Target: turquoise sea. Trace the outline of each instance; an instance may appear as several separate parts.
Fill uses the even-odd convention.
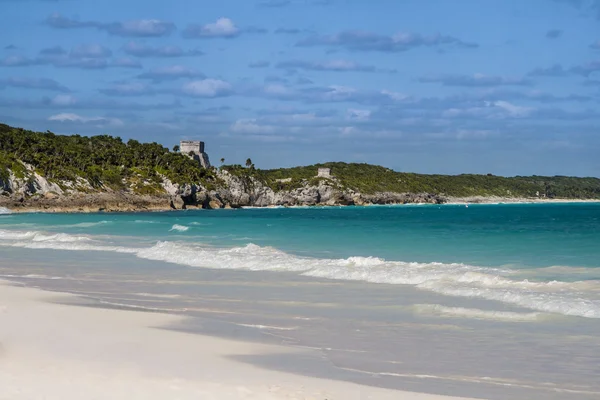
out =
[[[168,327],[192,333],[303,348],[309,355],[271,354],[235,357],[239,361],[286,372],[405,390],[498,400],[527,399],[599,399],[600,393],[600,203],[447,205],[200,210],[146,213],[48,214],[0,214],[0,277],[21,285],[77,294],[77,305],[180,314],[187,318],[181,326]]]
[[[455,296],[481,298],[548,312],[600,319],[600,203],[571,203],[565,204],[448,205],[253,209],[113,214],[3,214],[0,218],[0,248],[7,246],[34,249],[54,249],[130,253],[142,259],[160,260],[185,266],[248,270],[293,271],[306,276],[415,286],[423,290]]]

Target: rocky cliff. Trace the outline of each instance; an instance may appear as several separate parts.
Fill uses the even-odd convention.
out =
[[[101,211],[128,211],[203,208],[207,209],[226,208],[279,206],[356,205],[420,203],[443,203],[447,200],[440,196],[430,194],[396,193],[389,192],[370,194],[364,194],[344,187],[334,178],[322,178],[303,181],[299,188],[275,190],[249,175],[234,175],[224,170],[216,171],[219,184],[210,189],[199,184],[175,184],[163,176],[161,187],[140,194],[140,187],[150,183],[138,182],[136,187],[131,187],[116,191],[106,187],[94,187],[82,177],[74,181],[51,181],[40,175],[30,165],[25,165],[25,173],[18,177],[11,171],[4,178],[0,177],[0,205],[16,211],[23,210],[88,212]]]

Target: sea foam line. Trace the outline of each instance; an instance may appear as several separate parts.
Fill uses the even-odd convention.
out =
[[[538,312],[522,313],[516,312],[500,311],[484,310],[471,308],[455,307],[450,307],[437,304],[416,304],[411,307],[417,314],[434,315],[444,317],[467,318],[489,320],[499,320],[505,322],[531,322],[540,320],[542,318],[542,314]]]
[[[133,254],[139,258],[169,262],[194,267],[256,271],[283,271],[296,272],[306,276],[338,280],[364,281],[373,283],[411,285],[421,289],[452,296],[480,298],[516,305],[538,311],[600,319],[600,280],[585,280],[573,282],[516,280],[506,277],[511,273],[503,269],[473,266],[459,263],[425,263],[388,261],[375,257],[352,257],[345,259],[322,259],[296,256],[270,247],[263,247],[252,244],[240,247],[226,248],[211,247],[187,243],[161,241],[150,247],[136,248],[109,245],[92,237],[63,234],[51,234],[40,232],[21,232],[0,230],[0,245],[29,248],[86,251],[105,251]]]

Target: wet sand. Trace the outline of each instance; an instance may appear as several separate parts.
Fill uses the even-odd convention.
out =
[[[181,317],[163,314],[81,307],[57,304],[74,300],[72,295],[43,292],[39,290],[9,286],[4,282],[0,282],[0,343],[0,398],[5,399],[157,399],[313,399],[406,399],[434,400],[453,399],[446,397],[381,389],[344,382],[313,378],[261,368],[234,360],[249,357],[286,357],[311,358],[310,351],[287,347],[243,342],[189,334],[160,328],[182,321]]]
[[[227,397],[219,395],[213,398],[345,398],[414,398],[397,390],[443,395],[492,399],[538,398],[551,399],[591,399],[600,397],[600,341],[595,333],[600,326],[597,319],[557,316],[487,301],[447,297],[405,286],[322,280],[279,272],[249,272],[190,268],[115,254],[13,249],[6,248],[0,264],[0,274],[11,281],[52,291],[74,293],[78,296],[32,294],[40,308],[27,314],[16,313],[21,301],[16,293],[26,292],[18,288],[6,298],[6,287],[0,288],[0,304],[5,306],[13,319],[7,322],[7,311],[0,315],[0,338],[8,355],[14,346],[5,340],[10,325],[14,336],[23,331],[34,332],[22,344],[34,360],[49,349],[31,346],[53,332],[54,341],[64,342],[65,349],[56,348],[48,360],[72,362],[71,355],[81,355],[82,359],[74,361],[94,364],[105,356],[101,349],[118,347],[109,365],[133,365],[140,376],[122,378],[144,387],[150,373],[187,382],[201,378],[227,391],[240,384],[258,397]],[[485,314],[448,314],[421,305],[442,304],[454,310],[485,310]],[[217,364],[234,373],[217,373],[218,380],[192,374],[208,367],[212,371]],[[86,351],[70,347],[73,336],[86,343]],[[281,374],[291,383],[272,394]],[[116,315],[136,326],[121,326]],[[4,362],[5,373],[18,364]],[[208,348],[213,353],[207,362],[203,352]],[[246,381],[246,376],[259,376],[254,380]],[[217,388],[200,387],[210,393]],[[165,352],[155,355],[154,347]],[[299,387],[311,388],[304,394]],[[101,373],[112,373],[110,367]]]

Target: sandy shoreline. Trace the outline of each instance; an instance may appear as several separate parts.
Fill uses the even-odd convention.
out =
[[[449,197],[446,204],[450,205],[479,204],[551,204],[574,203],[600,203],[600,199],[550,199],[528,198],[517,198],[495,197],[467,197],[463,198],[453,197]]]
[[[26,206],[12,207],[0,204],[0,214],[11,213],[80,213],[84,214],[101,212],[108,213],[143,212],[187,211],[186,209],[176,209],[166,206],[160,206],[154,205],[149,207],[137,208],[127,205],[120,207],[115,206],[108,208],[101,208],[90,206],[75,206],[71,207],[63,206],[55,206],[46,208],[32,207]],[[398,206],[433,205],[437,206],[450,205],[471,205],[476,204],[480,205],[515,204],[557,204],[580,203],[600,203],[600,199],[546,199],[479,197],[457,198],[450,197],[446,203],[440,204],[418,203],[377,205],[375,204],[353,205],[357,207]],[[284,208],[329,208],[348,207],[344,205],[285,206],[276,206],[272,206],[258,207],[254,206],[240,207],[242,209],[261,209]],[[200,210],[200,207],[189,206],[187,210]]]
[[[39,399],[204,399],[208,400],[251,399],[269,400],[282,399],[361,399],[451,400],[459,398],[381,389],[344,382],[326,380],[267,370],[232,360],[236,355],[300,353],[304,350],[279,346],[240,342],[173,331],[161,328],[181,321],[181,317],[162,314],[92,308],[58,304],[73,299],[73,295],[12,286],[7,282],[0,280],[0,396],[2,400]]]

